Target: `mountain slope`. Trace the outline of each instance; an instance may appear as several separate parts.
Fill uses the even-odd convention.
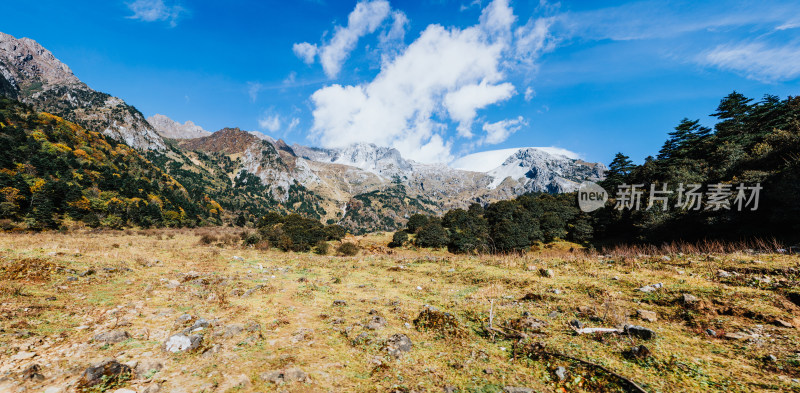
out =
[[[49,51],[33,40],[26,38],[17,39],[7,34],[0,33],[0,94],[33,105],[36,110],[48,112],[74,122],[90,130],[99,132],[139,149],[163,150],[165,146],[162,139],[137,109],[116,97],[93,90],[75,76],[69,67],[60,61]]]
[[[32,107],[0,96],[0,142],[4,147],[0,152],[0,219],[22,221],[32,229],[52,228],[73,221],[82,221],[92,226],[99,225],[111,227],[165,225],[171,226],[198,225],[208,218],[217,219],[220,213],[218,205],[205,195],[191,196],[182,185],[128,146],[50,114],[34,111]]]

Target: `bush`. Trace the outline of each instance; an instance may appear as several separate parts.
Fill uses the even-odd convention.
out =
[[[416,243],[417,246],[422,247],[438,248],[445,247],[449,241],[449,237],[445,228],[437,221],[432,220],[426,224],[426,225],[419,229],[417,236]]]
[[[201,237],[199,241],[200,244],[207,245],[211,244],[218,241],[217,237],[211,234],[206,233],[206,234],[201,235]]]
[[[429,222],[429,218],[427,216],[420,214],[413,214],[409,219],[406,225],[408,232],[415,233]]]
[[[392,240],[388,245],[391,248],[402,247],[408,240],[408,232],[402,230],[394,233]]]
[[[257,244],[262,240],[260,235],[254,232],[246,232],[248,233],[243,233],[243,244],[246,246],[252,246]]]
[[[345,242],[338,246],[337,253],[342,256],[354,256],[358,254],[360,248],[356,244],[349,242]]]
[[[315,244],[314,251],[316,254],[323,255],[327,255],[329,251],[330,246],[329,245],[326,241],[320,240]]]
[[[333,241],[338,241],[344,238],[346,234],[345,228],[339,225],[334,224],[325,226],[323,230],[326,236],[326,240]]]

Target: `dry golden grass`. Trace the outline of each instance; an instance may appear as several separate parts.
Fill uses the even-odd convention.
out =
[[[310,383],[288,383],[276,389],[294,392],[332,392],[439,391],[451,385],[463,392],[500,392],[505,386],[523,386],[539,391],[621,391],[616,377],[566,358],[534,356],[524,348],[535,346],[603,366],[643,386],[646,391],[774,391],[798,389],[800,374],[800,338],[797,329],[781,326],[780,320],[800,327],[800,309],[791,299],[800,279],[800,257],[736,253],[714,254],[701,249],[674,248],[668,259],[652,250],[620,249],[602,257],[567,243],[545,246],[525,255],[457,256],[441,250],[388,249],[389,234],[347,238],[363,249],[354,258],[242,248],[238,230],[227,228],[197,229],[20,234],[0,234],[0,378],[0,390],[42,391],[49,386],[72,387],[88,364],[110,356],[122,362],[155,359],[165,364],[162,371],[133,379],[125,386],[140,392],[150,385],[160,384],[163,391],[274,391],[276,386],[259,378],[263,372],[297,366],[309,374]],[[206,332],[201,352],[169,354],[160,349],[165,338],[185,328],[174,321],[183,313],[216,321]],[[650,342],[624,335],[576,335],[568,324],[576,319],[589,327],[620,327],[629,323],[653,329],[658,337]],[[424,318],[431,326],[417,330],[414,323],[426,304],[453,315],[459,326],[458,334],[449,334],[451,319]],[[414,348],[398,358],[388,355],[384,342],[395,333],[407,334]],[[115,345],[93,342],[95,334],[122,328],[132,337]],[[490,328],[523,327],[522,314],[546,325],[514,336]],[[40,364],[45,381],[22,380],[21,373],[31,363]],[[653,353],[648,359],[629,359],[624,353],[642,343]],[[636,317],[638,309],[657,312],[658,320],[650,323]],[[387,320],[378,331],[365,328],[375,314]],[[256,326],[260,328],[225,335],[228,326]],[[636,288],[660,282],[664,287],[649,294]],[[242,373],[251,381],[248,387],[233,386]],[[567,369],[567,378],[561,382],[554,372],[559,365]],[[697,302],[685,305],[679,300],[684,293],[697,297]],[[748,333],[743,339],[725,339],[724,333]],[[13,360],[21,352],[36,352],[32,359]],[[716,330],[717,338],[706,335],[706,329]],[[334,306],[334,300],[345,300],[346,305]]]

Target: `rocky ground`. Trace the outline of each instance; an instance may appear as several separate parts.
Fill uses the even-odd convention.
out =
[[[375,392],[726,391],[800,391],[800,322],[800,257],[774,254],[677,254],[650,256],[633,253],[598,255],[551,248],[519,256],[455,256],[441,251],[385,250],[386,235],[357,238],[364,248],[356,258],[287,253],[243,248],[234,230],[220,229],[218,243],[200,244],[202,230],[0,234],[0,392],[220,392],[235,391],[338,392],[361,391]]]

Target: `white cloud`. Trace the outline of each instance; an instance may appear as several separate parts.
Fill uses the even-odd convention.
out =
[[[763,43],[742,43],[744,44],[723,45],[703,54],[698,58],[698,62],[703,65],[716,67],[723,70],[732,71],[743,75],[747,78],[769,83],[778,81],[791,80],[800,76],[800,45],[795,44],[778,47],[770,47]]]
[[[485,137],[482,139],[482,143],[489,144],[496,144],[504,142],[509,136],[528,124],[521,115],[516,119],[509,119],[491,123],[484,123],[483,129],[486,133]]]
[[[280,130],[281,125],[280,116],[276,114],[269,114],[265,113],[264,116],[259,119],[259,126],[263,129],[267,130],[274,133]]]
[[[545,18],[531,19],[523,26],[516,29],[515,34],[516,41],[515,46],[516,56],[522,61],[531,66],[543,53],[552,51],[556,45],[556,39],[550,32],[553,25],[556,19],[552,17]]]
[[[536,96],[536,92],[531,86],[527,87],[524,93],[524,97],[525,101],[529,101],[535,97]]]
[[[511,97],[515,90],[511,83],[504,83],[497,85],[488,84],[485,80],[478,84],[472,84],[464,86],[455,91],[447,93],[444,98],[444,104],[451,118],[459,123],[458,128],[459,135],[465,137],[472,137],[471,129],[473,121],[477,114],[477,110],[498,102],[506,100]]]
[[[293,51],[297,57],[298,57],[302,60],[307,64],[313,64],[318,51],[318,49],[316,45],[305,42],[301,43],[295,43],[293,46]]]
[[[147,22],[164,21],[168,21],[171,26],[176,27],[178,18],[187,10],[178,5],[166,5],[163,0],[137,0],[132,3],[127,4],[129,8],[134,14],[127,18],[136,19]]]
[[[371,82],[352,86],[332,85],[318,90],[310,97],[314,108],[311,138],[324,147],[339,147],[361,142],[397,148],[405,157],[424,162],[448,162],[452,157],[451,148],[455,138],[474,138],[471,127],[481,109],[506,100],[514,94],[515,88],[506,78],[504,71],[514,57],[512,27],[516,19],[506,0],[495,0],[483,10],[479,24],[463,29],[430,25],[394,59],[383,64],[379,73]],[[524,120],[520,118],[490,125],[481,130],[480,143],[498,143],[523,125]],[[457,136],[448,136],[448,122],[457,123]]]
[[[389,29],[379,35],[379,48],[381,52],[382,64],[386,64],[392,60],[400,53],[403,48],[406,30],[409,21],[406,15],[400,11],[392,11],[392,18],[393,21]]]
[[[298,118],[292,118],[291,122],[290,123],[287,128],[288,131],[290,131],[294,129],[299,125],[300,121],[300,119]]]
[[[375,31],[389,14],[390,10],[389,2],[385,0],[360,1],[348,17],[348,23],[346,27],[337,26],[333,37],[329,43],[322,47],[319,51],[320,62],[326,75],[330,78],[336,77],[340,71],[343,63],[355,47],[360,37]]]
[[[251,102],[255,102],[257,99],[259,92],[264,89],[265,86],[260,83],[256,82],[248,82],[248,93],[251,99]]]

